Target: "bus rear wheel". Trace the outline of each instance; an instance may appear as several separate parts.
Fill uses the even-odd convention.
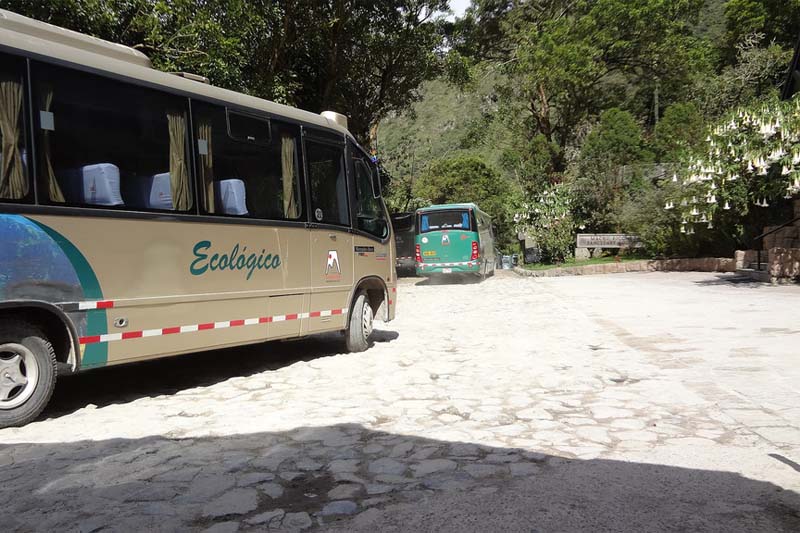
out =
[[[366,292],[360,291],[356,297],[348,321],[348,328],[345,335],[346,339],[346,347],[349,352],[361,352],[366,350],[369,346],[369,338],[372,334],[373,328],[374,312],[371,307]]]
[[[38,416],[47,404],[54,390],[57,374],[55,353],[52,345],[39,329],[27,322],[12,320],[0,324],[0,427],[20,426],[32,421]]]

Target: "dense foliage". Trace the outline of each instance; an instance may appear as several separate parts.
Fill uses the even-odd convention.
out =
[[[800,29],[800,0],[486,0],[474,0],[466,15],[446,27],[451,56],[447,62],[458,70],[448,78],[453,85],[449,96],[436,91],[411,107],[412,113],[385,121],[387,160],[401,151],[397,138],[414,147],[420,133],[438,147],[427,162],[416,159],[414,173],[455,152],[476,155],[496,169],[514,199],[519,231],[527,231],[544,248],[558,248],[541,228],[554,226],[535,212],[558,184],[569,194],[569,225],[587,232],[629,232],[639,234],[652,255],[730,254],[735,248],[751,246],[750,238],[770,222],[782,221],[783,209],[748,209],[766,198],[772,207],[788,201],[784,196],[795,195],[793,166],[785,169],[797,147],[795,141],[788,139],[777,162],[775,138],[764,139],[764,149],[756,148],[758,136],[749,139],[718,128],[743,113],[736,124],[749,134],[762,123],[782,121],[789,110],[776,102]],[[706,191],[680,194],[683,176],[691,176],[699,165],[733,168],[733,161],[721,161],[708,142],[738,145],[757,162],[769,164],[772,173],[756,173],[717,197],[731,194],[731,210],[721,209],[708,228],[709,212],[701,228],[681,233],[682,214],[690,214],[692,195],[704,200]],[[435,113],[459,101],[472,104],[456,116]],[[408,175],[402,165],[388,165],[401,176]],[[680,202],[688,196],[687,213],[681,213]],[[712,184],[726,190],[720,183],[705,180],[696,187]],[[678,198],[676,209],[664,209],[674,198]],[[426,119],[423,129],[414,117]],[[786,169],[789,177],[774,178]]]

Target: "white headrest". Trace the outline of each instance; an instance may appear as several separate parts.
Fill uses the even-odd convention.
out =
[[[247,215],[245,183],[240,179],[233,179],[215,181],[215,190],[219,210],[224,214],[237,215]]]
[[[124,205],[120,192],[120,174],[119,169],[116,165],[108,163],[98,163],[64,171],[63,175],[66,181],[64,189],[67,199],[71,202],[105,206],[113,206]]]

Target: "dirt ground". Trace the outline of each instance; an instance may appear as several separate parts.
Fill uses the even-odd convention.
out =
[[[800,286],[776,287],[746,282],[728,274],[652,273],[533,279],[502,272],[482,283],[434,283],[409,277],[400,282],[398,320],[378,326],[373,347],[365,353],[345,354],[338,335],[223,350],[98,371],[63,379],[43,419],[23,428],[0,430],[0,523],[6,531],[255,530],[434,531],[799,531],[800,515]]]

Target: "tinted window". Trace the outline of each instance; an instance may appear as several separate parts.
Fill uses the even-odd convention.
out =
[[[311,189],[312,209],[312,219],[317,222],[340,225],[349,225],[346,178],[344,162],[344,147],[331,144],[307,140],[306,144],[309,179]]]
[[[32,68],[34,96],[34,115],[41,180],[51,203],[142,209],[189,211],[193,202],[188,161],[188,116],[186,99],[89,74],[35,62]]]
[[[236,140],[261,144],[269,144],[270,140],[270,125],[269,121],[262,118],[256,117],[235,112],[229,111],[228,118],[229,134]]]
[[[448,230],[470,230],[470,216],[468,211],[457,211],[434,211],[420,214],[420,233],[431,231]]]
[[[227,113],[225,108],[198,102],[193,102],[193,117],[195,128],[198,178],[203,192],[204,211],[208,213],[253,218],[279,220],[298,220],[303,214],[301,192],[300,188],[299,127],[272,119]],[[263,143],[250,141],[250,135],[260,139]],[[228,134],[228,124],[232,129],[235,138]],[[233,120],[226,125],[226,116]]]
[[[0,200],[14,200],[21,201],[27,199],[32,189],[29,185],[27,159],[25,114],[23,110],[25,106],[25,62],[17,58],[0,53],[0,140],[2,147],[0,154]]]
[[[377,169],[364,158],[353,158],[356,195],[356,216],[358,229],[364,231],[382,239],[388,235],[388,226],[382,202],[374,190],[377,179]]]

